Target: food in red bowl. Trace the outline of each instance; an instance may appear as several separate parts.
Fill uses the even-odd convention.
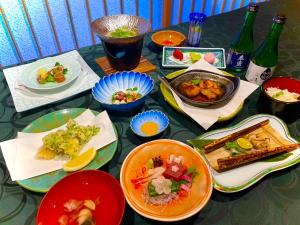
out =
[[[111,175],[102,171],[96,170],[86,170],[74,173],[64,178],[54,185],[44,197],[39,207],[36,222],[37,225],[51,225],[55,224],[64,225],[96,224],[115,225],[120,224],[122,219],[125,207],[125,200],[123,192],[118,181]]]
[[[159,47],[168,46],[182,46],[186,38],[185,35],[177,31],[171,30],[163,30],[161,31],[155,32],[151,37],[152,41]]]
[[[280,117],[289,118],[297,116],[300,110],[300,81],[294,78],[290,77],[274,77],[265,81],[262,85],[261,105],[262,103],[266,111],[269,113],[276,115]]]

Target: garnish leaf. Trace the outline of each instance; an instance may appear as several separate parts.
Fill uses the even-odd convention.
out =
[[[287,158],[291,155],[293,155],[293,153],[289,152],[285,152],[287,153],[280,154],[276,156],[272,157],[269,157],[265,159],[260,160],[260,161],[265,162],[275,162],[283,160]]]
[[[129,88],[125,90],[127,91],[137,91],[138,89],[138,87],[132,87],[134,88]]]
[[[180,189],[180,183],[173,180],[172,181],[171,188],[171,192],[178,192]]]
[[[225,149],[231,151],[231,154],[245,153],[248,150],[241,148],[235,141],[233,142],[226,142],[225,145]]]
[[[64,68],[63,73],[64,74],[66,74],[68,72],[68,68]]]
[[[127,99],[131,99],[132,98],[132,94],[128,93],[126,93],[126,97]]]
[[[209,139],[193,139],[191,140],[186,141],[191,144],[193,147],[199,149],[197,150],[201,150],[204,148],[202,147],[212,142],[213,141],[215,140]]]
[[[280,91],[278,92],[271,97],[276,98],[277,98],[284,94],[283,91]]]
[[[154,197],[159,195],[156,191],[154,185],[153,186],[151,182],[149,182],[148,185],[148,193],[150,197]]]
[[[199,79],[194,79],[193,78],[192,83],[197,86],[199,85],[201,80]]]
[[[192,165],[192,166],[188,168],[185,174],[187,175],[191,175],[192,180],[199,174],[194,165]]]
[[[47,82],[55,82],[55,80],[54,75],[51,74],[49,75],[48,76],[46,79]]]

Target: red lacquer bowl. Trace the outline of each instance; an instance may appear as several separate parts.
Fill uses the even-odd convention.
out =
[[[278,88],[283,90],[286,89],[291,92],[297,93],[300,94],[300,81],[294,78],[290,77],[272,77],[264,82],[262,85],[262,103],[266,109],[267,112],[278,116],[284,118],[288,118],[296,116],[297,118],[300,108],[300,101],[292,102],[287,102],[278,100],[268,95],[266,91],[268,87],[273,87]]]
[[[263,83],[263,87],[264,93],[268,87],[276,87],[280,89],[287,89],[288,91],[300,94],[300,81],[295,79],[291,77],[274,77],[269,79]]]
[[[71,199],[81,200],[92,199],[97,199],[100,195],[100,203],[96,207],[94,214],[94,219],[96,220],[96,224],[117,225],[121,223],[125,207],[125,198],[119,182],[111,175],[105,172],[97,170],[84,170],[72,174],[64,178],[55,184],[44,197],[42,200],[38,210],[36,222],[37,225],[49,225],[58,224],[57,222],[60,216],[64,214],[64,203]]]

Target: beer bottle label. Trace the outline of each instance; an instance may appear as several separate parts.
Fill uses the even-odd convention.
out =
[[[251,61],[249,65],[248,69],[245,76],[247,80],[253,83],[260,85],[267,79],[272,76],[276,67],[276,66],[271,67],[267,68],[268,67],[262,67],[255,64]]]
[[[247,67],[250,61],[250,54],[248,53],[239,53],[230,49],[228,54],[227,61],[227,65],[231,68],[237,69],[246,70]]]

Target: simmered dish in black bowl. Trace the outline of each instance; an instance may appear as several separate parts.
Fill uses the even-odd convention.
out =
[[[199,107],[204,107],[218,104],[230,100],[234,95],[238,88],[241,80],[237,77],[225,76],[218,74],[210,72],[198,70],[193,70],[184,73],[179,76],[175,78],[170,80],[162,76],[161,81],[174,91],[179,97],[187,103]]]

